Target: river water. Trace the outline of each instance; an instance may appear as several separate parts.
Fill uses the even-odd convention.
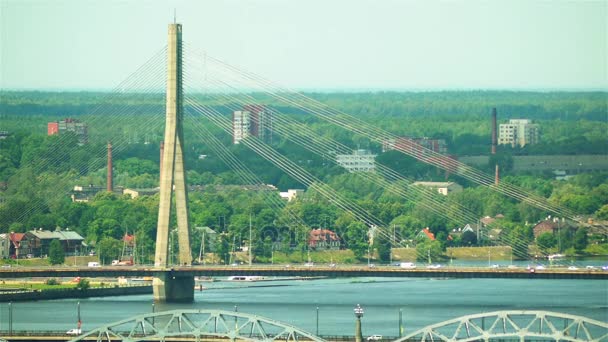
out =
[[[469,279],[443,279],[340,278],[333,279],[238,282],[219,281],[202,283],[207,289],[195,292],[195,302],[190,304],[155,304],[155,311],[178,309],[200,309],[233,310],[255,314],[292,324],[315,334],[317,325],[316,312],[318,306],[319,326],[319,335],[354,335],[354,306],[359,303],[365,311],[362,321],[364,335],[379,334],[396,337],[399,333],[399,310],[401,310],[405,334],[431,324],[470,314],[503,310],[545,310],[584,316],[604,322],[608,322],[608,282],[600,280]],[[152,311],[152,295],[131,296],[12,303],[14,330],[65,330],[76,327],[77,317],[77,304],[79,300],[84,332],[102,325]],[[8,304],[1,304],[0,309],[0,330],[8,330]]]

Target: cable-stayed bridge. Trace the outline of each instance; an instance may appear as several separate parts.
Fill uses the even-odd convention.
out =
[[[505,182],[496,183],[494,177],[443,155],[413,143],[400,143],[397,136],[292,90],[281,87],[253,73],[239,69],[192,47],[181,39],[181,24],[172,24],[169,28],[169,38],[167,47],[162,48],[107,96],[108,106],[100,106],[90,114],[89,124],[111,125],[117,117],[123,120],[139,120],[139,136],[159,135],[164,126],[164,147],[161,160],[160,195],[155,258],[155,298],[159,300],[191,300],[194,272],[171,267],[169,249],[172,201],[175,201],[175,213],[179,244],[179,266],[190,266],[192,259],[186,173],[183,159],[188,147],[184,134],[184,125],[194,132],[194,138],[202,140],[247,184],[264,184],[261,178],[231,153],[206,125],[210,123],[230,137],[234,132],[234,123],[226,115],[258,103],[264,98],[290,107],[380,144],[389,143],[390,147],[421,162],[432,165],[501,194],[557,216],[579,221],[576,214],[527,190]],[[387,239],[396,247],[402,246],[402,239],[396,237],[387,224],[364,208],[328,185],[302,166],[286,157],[263,139],[250,135],[239,142],[297,181],[318,193],[329,202],[374,230],[374,234]],[[422,203],[433,214],[464,224],[478,221],[478,216],[459,204],[447,204],[423,189],[411,185],[414,181],[383,165],[378,165],[376,174],[354,173],[359,177],[405,200]],[[330,162],[335,162],[337,155],[350,153],[352,148],[318,133],[304,124],[293,120],[276,108],[266,107],[273,119],[267,123],[259,116],[252,116],[249,124],[260,130],[266,129]],[[163,88],[167,90],[165,107],[153,106],[138,108],[129,105],[130,96],[157,98]],[[527,253],[528,246],[525,240],[506,235],[495,243],[507,244],[516,251]],[[105,137],[112,141],[113,153],[119,153],[128,146],[124,138]],[[271,208],[283,208],[284,204],[276,197],[268,196],[267,203]],[[275,273],[292,273],[307,274],[315,271],[305,270],[274,270]],[[477,235],[487,236],[490,227],[478,230]],[[319,275],[337,275],[335,270],[322,271]],[[97,160],[100,168],[105,162],[105,152]],[[90,276],[103,270],[80,270]],[[295,224],[303,224],[295,214],[290,214]],[[94,168],[95,163],[73,167]],[[478,274],[499,273],[498,271],[487,270]],[[119,272],[152,272],[150,271],[123,270]],[[365,270],[371,274],[378,274],[378,270]],[[52,163],[58,161],[46,160],[42,163]],[[431,272],[421,270],[411,274]],[[56,156],[59,160],[68,156]]]

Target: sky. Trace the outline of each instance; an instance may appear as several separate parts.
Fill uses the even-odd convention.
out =
[[[552,1],[521,0],[501,1],[451,0],[204,0],[196,1],[142,0],[0,0],[0,89],[80,90],[110,90],[126,78],[166,44],[168,24],[173,21],[175,11],[178,22],[183,24],[183,41],[223,61],[263,76],[279,84],[296,89],[335,90],[443,90],[496,89],[551,90],[608,90],[608,0]]]

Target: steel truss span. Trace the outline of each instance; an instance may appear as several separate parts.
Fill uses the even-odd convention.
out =
[[[136,316],[122,321],[108,324],[71,340],[72,341],[121,341],[126,342],[149,341],[183,340],[198,341],[216,338],[226,338],[232,341],[313,341],[326,342],[323,339],[285,323],[250,314],[230,311],[208,310],[173,310]]]
[[[399,339],[393,342],[412,341],[533,341],[585,341],[608,342],[608,323],[602,322],[579,316],[547,311],[499,311],[495,312],[484,313],[465,316],[428,326]]]

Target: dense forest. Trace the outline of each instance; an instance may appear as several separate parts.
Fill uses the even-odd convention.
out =
[[[155,239],[158,195],[135,197],[100,191],[90,202],[72,203],[70,196],[75,185],[106,186],[106,143],[113,142],[114,186],[139,189],[158,187],[160,142],[163,138],[164,98],[162,94],[132,94],[110,95],[103,93],[2,92],[0,100],[0,130],[9,133],[0,143],[0,232],[21,232],[36,228],[68,228],[83,234],[89,244],[101,250],[118,250],[125,232],[137,235],[143,251],[151,252]],[[393,236],[381,235],[373,241],[378,254],[395,240],[410,246],[416,244],[440,257],[446,246],[474,246],[498,242],[454,232],[482,217],[500,217],[495,224],[506,237],[497,243],[511,245],[520,257],[527,257],[528,250],[521,251],[521,244],[534,244],[545,253],[564,252],[572,254],[607,254],[606,234],[596,234],[572,223],[557,236],[544,236],[535,242],[531,226],[553,213],[498,194],[489,187],[482,186],[395,151],[383,152],[379,143],[307,114],[304,110],[278,102],[261,94],[249,94],[258,103],[267,105],[294,122],[303,123],[320,135],[354,149],[365,148],[378,155],[376,162],[391,168],[409,181],[449,180],[465,186],[463,191],[443,196],[433,191],[407,189],[408,185],[397,182],[385,188],[376,185],[387,180],[376,174],[348,173],[325,157],[291,142],[289,136],[274,134],[269,144],[332,189],[382,223]],[[190,193],[189,207],[192,227],[209,227],[221,234],[216,252],[225,259],[231,244],[239,246],[248,244],[250,223],[253,228],[253,249],[258,261],[265,261],[272,249],[289,251],[306,249],[308,233],[312,228],[328,228],[340,235],[344,247],[352,250],[356,258],[362,258],[368,249],[370,227],[324,196],[319,187],[303,184],[242,144],[232,145],[232,137],[207,119],[193,114],[185,117],[186,160],[188,184],[195,187]],[[474,91],[470,92],[370,93],[314,93],[307,96],[398,136],[445,139],[450,156],[487,155],[490,149],[491,126],[490,109],[497,107],[499,124],[515,117],[531,119],[541,127],[541,143],[520,148],[500,146],[497,155],[482,171],[490,174],[497,159],[505,162],[515,155],[560,154],[608,154],[608,114],[606,93],[548,93]],[[503,181],[547,199],[550,203],[594,220],[608,220],[608,173],[581,174],[564,181],[556,181],[551,174],[516,174],[506,167],[501,171]],[[278,192],[266,187],[243,188],[252,181],[221,158],[222,152],[212,145],[207,134],[212,135],[263,184],[270,184],[282,191],[295,188],[306,189],[305,195],[289,203],[280,200]],[[47,136],[47,123],[69,117],[88,123],[89,143],[79,144],[76,136],[69,134]],[[229,119],[234,106],[204,95],[198,95],[199,103],[215,110]],[[427,227],[438,237],[434,242],[417,241],[421,229]],[[193,228],[193,251],[201,246],[200,232]],[[406,189],[405,197],[397,195],[391,187]],[[440,208],[446,215],[438,215],[432,208]]]

